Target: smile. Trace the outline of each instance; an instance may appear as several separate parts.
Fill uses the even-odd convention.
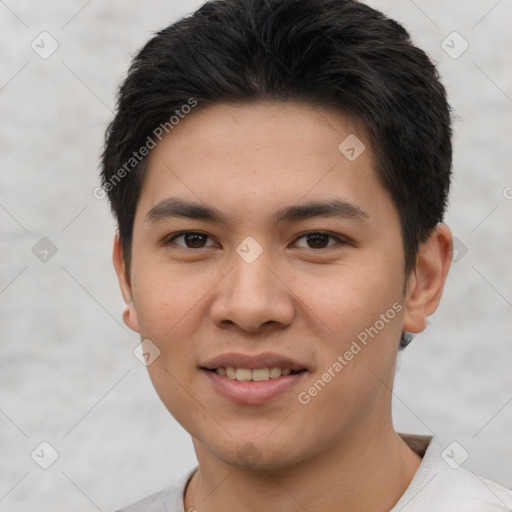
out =
[[[254,369],[229,367],[225,368],[220,367],[216,369],[201,368],[201,372],[207,377],[209,386],[217,395],[237,404],[253,405],[264,404],[280,398],[286,398],[287,392],[298,385],[308,373],[307,369],[301,370],[293,370],[285,368],[275,367],[258,368]]]
[[[282,368],[274,366],[275,367],[268,367],[252,369],[248,368],[238,368],[232,367],[222,368],[218,368],[214,370],[218,375],[225,376],[233,380],[242,381],[254,381],[258,382],[298,373],[306,370],[293,370],[289,368]]]

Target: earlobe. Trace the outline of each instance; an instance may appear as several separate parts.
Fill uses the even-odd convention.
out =
[[[123,312],[123,320],[128,327],[139,333],[137,314],[132,297],[132,291],[130,279],[126,267],[122,247],[119,236],[119,231],[116,231],[113,248],[113,255],[112,257],[114,266],[125,305],[125,308]]]
[[[422,332],[426,327],[427,317],[434,313],[439,304],[448,272],[451,264],[452,252],[452,235],[450,229],[445,224],[438,224],[426,242],[420,244],[416,264],[408,279],[406,295],[404,300],[405,310],[403,325],[403,330],[414,333]]]

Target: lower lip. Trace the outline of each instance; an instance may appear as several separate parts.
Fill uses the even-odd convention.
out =
[[[296,386],[305,375],[307,371],[296,374],[292,374],[262,381],[239,381],[222,376],[215,372],[201,369],[201,370],[209,379],[216,391],[235,402],[241,404],[262,404],[275,398]]]

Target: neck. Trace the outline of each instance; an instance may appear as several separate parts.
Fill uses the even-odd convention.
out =
[[[313,457],[296,464],[281,469],[268,471],[239,469],[224,463],[210,453],[199,449],[200,443],[195,442],[200,467],[188,485],[185,495],[185,510],[237,512],[241,510],[252,512],[267,510],[320,512],[331,509],[340,512],[387,512],[395,505],[409,485],[421,462],[421,458],[397,435],[390,422],[385,430],[380,430],[372,435],[360,425],[341,440]]]

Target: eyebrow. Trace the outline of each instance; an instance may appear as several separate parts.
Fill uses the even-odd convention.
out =
[[[273,216],[274,225],[283,222],[292,222],[317,217],[337,217],[362,221],[368,218],[368,214],[358,206],[349,202],[339,199],[333,199],[325,201],[313,201],[303,204],[287,206],[276,211]],[[223,214],[216,208],[199,203],[178,198],[167,198],[156,205],[146,214],[144,222],[152,224],[171,218],[179,217],[212,222],[229,225]]]

